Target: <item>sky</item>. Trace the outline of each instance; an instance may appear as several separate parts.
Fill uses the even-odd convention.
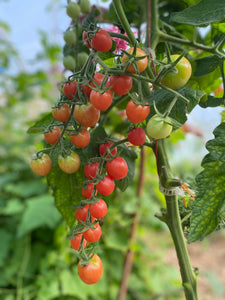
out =
[[[25,68],[27,70],[32,67],[31,61],[34,59],[36,54],[41,50],[39,30],[48,31],[52,43],[56,42],[63,46],[63,33],[69,25],[70,19],[66,14],[66,0],[44,0],[40,1],[22,0],[21,1],[15,0],[0,0],[0,20],[7,23],[11,29],[9,36],[3,35],[8,39],[9,39],[20,54],[22,64]],[[194,125],[198,126],[205,132],[205,141],[213,138],[212,130],[220,123],[220,114],[221,108],[213,109],[203,109],[197,106],[192,113],[188,117],[189,122]],[[189,146],[186,150],[187,154],[190,152],[192,140],[190,136],[186,136],[188,140],[190,140]],[[107,7],[109,5],[110,1],[105,2],[104,4],[100,1],[93,1],[91,2],[96,4],[100,3]],[[0,31],[0,37],[4,33]],[[205,149],[202,153],[206,153]]]

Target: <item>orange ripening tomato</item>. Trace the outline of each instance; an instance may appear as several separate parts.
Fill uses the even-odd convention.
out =
[[[72,135],[70,136],[70,140],[76,147],[80,148],[84,148],[89,145],[90,139],[90,135],[89,131],[85,128],[83,128],[82,131],[78,132],[76,135]]]
[[[85,127],[94,127],[97,123],[100,117],[100,111],[93,106],[92,103],[88,102],[87,104],[77,105],[75,107],[74,112],[74,116],[77,122],[81,125]]]
[[[148,59],[145,52],[139,48],[137,48],[136,51],[136,57],[143,57],[143,59],[137,60],[136,63],[137,71],[136,69],[134,65],[135,64],[130,64],[127,69],[127,73],[128,72],[136,74],[138,69],[139,74],[140,73],[142,72],[147,68],[148,60]],[[122,57],[122,63],[124,63],[128,61],[129,59],[129,57],[124,53]],[[128,52],[126,53],[132,54],[134,50],[134,48],[132,47],[125,51]],[[126,68],[126,64],[124,67]]]
[[[94,255],[91,259],[88,264],[81,264],[82,261],[79,262],[78,267],[78,274],[82,281],[86,283],[87,284],[94,284],[98,282],[101,279],[103,271],[103,267],[102,262],[100,258],[97,254],[94,254]]]
[[[61,129],[57,126],[55,126],[48,131],[49,132],[44,133],[44,137],[47,143],[52,144],[56,144],[56,143],[58,140],[61,134]]]
[[[49,154],[43,153],[41,157],[34,159],[32,159],[30,163],[30,168],[31,166],[32,171],[38,175],[43,176],[47,175],[51,170],[52,166],[52,162],[50,156],[48,155]]]
[[[147,117],[150,112],[150,106],[139,104],[135,104],[133,100],[130,100],[127,105],[126,108],[126,114],[129,121],[135,124],[137,124],[143,122]]]

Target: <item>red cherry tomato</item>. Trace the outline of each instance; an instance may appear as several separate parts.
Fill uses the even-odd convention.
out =
[[[91,48],[91,43],[89,39],[88,40],[87,32],[85,31],[83,31],[82,36],[83,41],[85,46],[88,46],[86,47]]]
[[[30,163],[30,168],[31,166],[32,171],[38,175],[43,176],[47,175],[51,170],[52,166],[52,162],[51,159],[48,154],[44,153],[43,152],[42,156],[36,159],[32,159]]]
[[[58,126],[54,126],[51,130],[45,133],[44,132],[44,137],[47,143],[52,144],[56,144],[56,143],[58,140],[61,134],[61,130]]]
[[[132,101],[134,100],[130,100],[127,105],[126,107],[126,111],[127,117],[130,121],[131,122],[137,124],[143,122],[147,117],[150,112],[150,106],[147,106],[139,104],[136,104]]]
[[[119,156],[106,163],[106,168],[108,175],[112,178],[116,180],[122,179],[127,176],[128,171],[128,167],[126,161],[121,157]]]
[[[93,225],[94,227],[94,229],[90,228],[86,230],[83,234],[84,237],[86,241],[90,243],[94,243],[98,241],[100,238],[102,234],[102,231],[100,226],[99,223],[95,223],[97,224]]]
[[[63,87],[63,91],[66,97],[72,100],[76,94],[77,90],[77,81],[70,81],[72,82],[65,83]]]
[[[101,110],[99,111],[103,111],[105,110],[111,105],[113,96],[111,90],[106,90],[105,92],[101,93],[98,91],[92,90],[90,94],[90,101],[96,109]]]
[[[106,142],[108,143],[101,144],[99,147],[99,153],[102,157],[103,156],[109,147],[113,145],[113,142]],[[117,151],[117,147],[114,147],[111,151],[111,155],[114,156],[116,155]],[[105,157],[109,158],[110,156],[108,155]]]
[[[92,183],[88,183],[86,187],[87,188],[82,188],[81,194],[82,192],[82,194],[85,198],[89,199],[91,198],[94,187],[94,184]]]
[[[71,135],[70,138],[70,140],[75,146],[79,148],[83,148],[87,146],[89,144],[90,140],[90,134],[88,130],[84,128],[83,127],[82,131],[81,131],[75,135]]]
[[[93,81],[90,82],[90,86],[95,88],[97,87],[95,83],[93,82],[96,82],[98,86],[100,86],[103,80],[104,76],[102,73],[100,73],[96,72],[93,78]],[[110,85],[109,81],[107,81],[105,87],[109,87]]]
[[[74,112],[74,116],[77,122],[81,125],[85,127],[94,127],[97,123],[100,117],[100,111],[95,108],[92,104],[93,103],[88,102],[87,104],[80,105],[76,105],[75,108]]]
[[[75,217],[78,222],[83,221],[81,222],[85,222],[87,218],[89,208],[89,204],[86,205],[81,208],[75,210]]]
[[[70,115],[71,110],[68,104],[64,103],[62,106],[55,108],[52,109],[52,114],[55,119],[61,122],[66,122],[68,119]]]
[[[93,163],[85,165],[84,169],[84,173],[85,175],[88,179],[92,179],[96,177],[97,172],[99,164],[100,163],[97,162]]]
[[[96,254],[94,254],[89,263],[85,265],[86,264],[81,264],[82,261],[79,262],[78,267],[78,274],[82,281],[86,283],[87,284],[94,284],[98,282],[101,278],[103,271],[102,261],[101,261],[100,257]]]
[[[79,234],[77,235],[73,238],[70,239],[70,242],[71,246],[73,249],[78,251],[81,246],[81,242],[83,235],[84,234]],[[85,249],[87,242],[83,237],[82,245],[83,249],[84,247]]]
[[[89,206],[89,210],[92,216],[97,219],[102,219],[107,213],[107,206],[104,200],[103,199],[99,199],[99,201],[93,204],[90,204]]]
[[[114,180],[110,177],[106,175],[103,180],[101,180],[97,185],[96,183],[96,188],[99,193],[105,196],[109,195],[114,191],[115,185]]]
[[[91,40],[91,44],[92,48],[96,50],[96,51],[105,52],[109,51],[112,47],[112,40],[110,35],[105,30],[101,29],[99,30],[98,30],[94,37]]]
[[[144,144],[146,137],[146,136],[145,132],[143,128],[135,128],[131,130],[128,134],[128,141],[132,144],[136,146],[139,146]]]
[[[111,88],[114,93],[118,95],[124,95],[128,93],[131,90],[133,81],[132,78],[133,77],[122,75],[116,76],[112,75],[109,79],[109,83],[112,88]]]

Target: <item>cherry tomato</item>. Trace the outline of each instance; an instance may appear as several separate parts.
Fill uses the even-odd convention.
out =
[[[133,81],[132,78],[133,77],[122,75],[116,76],[112,75],[109,79],[109,83],[112,88],[111,88],[114,93],[118,95],[124,95],[128,93],[131,90]]]
[[[165,122],[163,118],[156,114],[151,118],[150,118],[147,124],[146,128],[147,134],[153,138],[158,139],[160,139],[165,138],[169,136],[172,130],[172,126],[169,124]]]
[[[92,179],[96,177],[97,172],[99,164],[100,163],[97,162],[93,163],[85,165],[84,169],[84,173],[85,175],[88,179]]]
[[[76,94],[77,90],[77,81],[70,81],[72,82],[65,83],[63,87],[63,91],[66,97],[72,100]]]
[[[38,175],[43,176],[47,175],[51,170],[52,166],[52,162],[51,159],[48,154],[44,153],[43,153],[41,157],[34,159],[32,159],[30,163],[30,168],[31,166],[32,171]]]
[[[106,175],[97,185],[96,183],[96,188],[99,193],[105,196],[109,195],[114,191],[115,185],[114,181],[111,177]]]
[[[81,246],[81,242],[83,235],[84,234],[79,234],[77,235],[73,238],[70,239],[70,242],[71,246],[73,249],[78,251]],[[87,242],[83,237],[82,245],[83,249],[84,247],[85,249]]]
[[[70,152],[72,153],[70,154],[65,157],[64,157],[60,154],[58,157],[58,164],[61,170],[66,173],[70,174],[74,173],[79,169],[80,165],[80,158],[78,154],[74,152]]]
[[[84,237],[86,241],[90,243],[94,243],[98,241],[100,238],[102,234],[102,231],[100,226],[99,223],[97,223],[93,225],[94,229],[90,228],[86,230],[83,234]]]
[[[89,84],[82,84],[82,85],[81,87],[83,92],[89,99],[90,95],[90,94],[92,90],[88,85]]]
[[[52,114],[55,119],[61,122],[66,122],[68,119],[70,115],[71,110],[68,104],[64,103],[62,106],[55,108],[52,109]]]
[[[110,35],[105,30],[101,29],[99,30],[98,30],[94,37],[91,40],[91,44],[92,48],[96,50],[96,51],[105,52],[109,51],[112,47],[112,40]]]
[[[89,144],[90,140],[90,134],[88,130],[84,128],[83,127],[82,131],[81,131],[75,135],[71,135],[70,138],[70,140],[75,146],[79,148],[83,148],[87,146]]]
[[[101,110],[99,111],[103,111],[105,110],[111,105],[113,96],[111,90],[106,90],[105,92],[101,93],[98,91],[92,90],[90,94],[90,101],[96,109]]]
[[[75,210],[75,217],[77,221],[81,223],[80,221],[85,222],[87,218],[89,208],[89,204],[86,205],[81,208]]]
[[[113,145],[113,142],[106,142],[108,143],[101,144],[99,147],[99,153],[102,157],[103,156],[109,147]],[[117,147],[114,147],[111,151],[111,155],[115,156],[117,152]],[[108,158],[111,156],[107,155],[106,157]]]
[[[131,130],[128,134],[128,141],[132,144],[136,146],[139,146],[144,144],[146,137],[145,132],[143,128],[135,128]]]
[[[136,51],[136,57],[144,57],[143,59],[136,61],[136,65],[139,73],[143,72],[146,68],[148,63],[148,60],[146,54],[144,51],[139,48],[137,48]],[[134,64],[130,64],[127,69],[127,73],[128,72],[136,74],[137,72],[136,68],[135,70]],[[129,57],[124,53],[122,57],[122,63],[124,63],[128,61],[129,59]],[[126,50],[129,54],[133,54],[133,52],[134,48],[132,47],[127,50]],[[126,68],[126,64],[124,67]]]
[[[137,124],[143,122],[147,117],[150,112],[150,106],[146,106],[141,104],[136,104],[132,101],[134,100],[130,100],[127,105],[126,107],[126,111],[127,117],[130,121],[131,122]]]
[[[100,73],[96,72],[93,78],[93,81],[90,82],[90,86],[95,88],[97,87],[95,83],[93,82],[96,82],[98,86],[100,86],[103,80],[104,76],[102,73]],[[105,87],[109,87],[110,85],[109,81],[107,81]]]
[[[128,171],[128,167],[126,161],[121,157],[119,156],[107,162],[106,165],[106,169],[108,174],[111,178],[117,180],[122,179],[127,176]]]
[[[51,130],[45,133],[44,132],[44,137],[47,143],[52,144],[56,144],[56,143],[58,140],[61,134],[61,129],[57,126],[55,126],[51,128]]]
[[[190,77],[192,72],[192,68],[190,62],[184,57],[182,57],[173,69],[172,69],[165,74],[161,80],[161,84],[168,87],[172,89],[177,89],[183,87],[188,81]],[[178,55],[171,55],[170,57],[172,62],[173,62],[180,56]],[[169,59],[166,58],[162,60],[164,61],[163,62],[167,63]]]
[[[85,31],[83,31],[82,38],[85,46],[88,46],[86,47],[91,48],[91,43],[89,39],[88,40],[87,32]]]
[[[88,183],[86,187],[87,188],[82,188],[81,192],[84,197],[88,199],[89,199],[91,198],[94,187],[94,184],[92,183]]]
[[[99,199],[99,201],[93,204],[90,204],[89,207],[90,214],[95,218],[98,219],[102,219],[107,213],[107,206],[104,200],[103,199]]]
[[[92,104],[93,103],[88,102],[87,104],[80,105],[76,105],[74,111],[74,116],[77,122],[81,125],[85,127],[94,127],[97,123],[100,117],[100,111],[95,108]]]
[[[85,265],[86,264],[81,264],[82,261],[79,262],[78,267],[78,273],[81,280],[87,284],[94,284],[98,282],[101,278],[103,271],[102,261],[101,261],[100,257],[96,254],[94,254],[89,263]]]

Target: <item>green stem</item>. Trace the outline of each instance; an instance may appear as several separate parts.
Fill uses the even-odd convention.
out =
[[[158,10],[157,8],[158,0],[148,0],[150,1],[151,13],[151,21],[150,44],[152,49],[155,49],[159,41],[160,33],[158,22]]]
[[[159,218],[166,223],[170,231],[175,247],[180,268],[181,275],[185,294],[187,300],[198,300],[197,291],[197,284],[196,275],[191,266],[190,259],[188,253],[186,244],[182,228],[180,216],[179,214],[178,199],[176,195],[170,196],[165,196],[167,211],[164,218]],[[161,184],[165,187],[165,185],[168,189],[173,187],[168,187],[168,183],[171,179],[172,175],[169,164],[166,151],[165,150],[165,143],[164,139],[158,141],[155,145],[154,149],[157,161],[158,172]],[[164,171],[166,167],[167,172]]]

